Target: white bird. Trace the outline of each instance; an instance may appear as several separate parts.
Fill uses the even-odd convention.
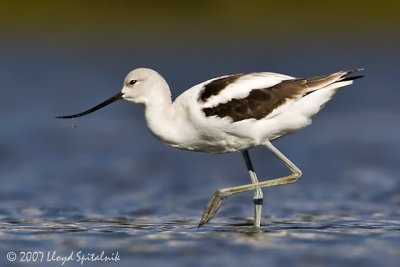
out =
[[[210,221],[220,207],[222,200],[234,194],[254,189],[254,227],[260,227],[263,196],[261,188],[296,182],[301,177],[302,172],[270,142],[275,139],[311,124],[311,119],[341,87],[352,84],[353,80],[364,76],[348,76],[352,73],[363,69],[358,69],[337,72],[322,76],[307,78],[296,78],[281,74],[269,72],[257,72],[253,73],[228,75],[208,80],[192,87],[172,101],[169,86],[163,77],[156,71],[145,68],[139,68],[130,72],[124,79],[122,91],[98,105],[84,112],[73,115],[56,117],[66,119],[79,117],[95,111],[115,101],[122,99],[135,103],[144,104],[146,121],[149,128],[154,135],[163,142],[174,147],[194,151],[213,153],[226,153],[240,151],[244,158],[251,180],[251,184],[217,190],[207,204],[200,220],[199,227]],[[259,145],[265,146],[289,168],[291,174],[287,176],[259,182],[249,156],[248,149]]]

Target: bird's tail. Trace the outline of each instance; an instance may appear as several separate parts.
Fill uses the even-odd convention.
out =
[[[354,69],[345,71],[341,71],[327,75],[312,77],[306,79],[306,86],[308,87],[306,93],[307,94],[311,93],[317,90],[324,88],[332,88],[330,89],[339,88],[353,83],[353,80],[358,79],[364,77],[363,75],[351,76],[350,75],[352,74],[364,70],[361,68],[359,69]]]

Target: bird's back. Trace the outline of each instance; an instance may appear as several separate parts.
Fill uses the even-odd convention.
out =
[[[316,114],[321,108],[341,87],[351,84],[356,77],[348,76],[356,70],[351,71],[341,71],[327,75],[308,78],[297,78],[280,74],[267,72],[229,75],[209,80],[192,87],[176,99],[174,103],[181,111],[185,112],[186,122],[197,133],[193,137],[189,149],[209,152],[220,153],[242,150],[259,144],[267,139],[272,140],[310,124],[312,116]]]

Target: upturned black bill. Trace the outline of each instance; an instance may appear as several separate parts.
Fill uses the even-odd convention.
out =
[[[118,100],[121,100],[124,93],[120,92],[119,93],[101,103],[90,109],[80,113],[72,115],[58,116],[55,118],[66,119],[70,119],[79,117],[84,116],[91,113],[108,105]]]

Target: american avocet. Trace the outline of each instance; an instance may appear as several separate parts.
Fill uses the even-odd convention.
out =
[[[153,70],[145,68],[139,68],[130,72],[124,79],[122,91],[109,99],[86,111],[74,115],[60,116],[56,118],[70,119],[86,115],[120,99],[145,105],[145,116],[148,126],[153,134],[164,143],[182,149],[212,153],[225,153],[241,151],[251,179],[251,184],[221,189],[217,190],[207,204],[200,220],[199,227],[210,221],[216,213],[221,204],[222,200],[232,195],[246,191],[254,190],[254,227],[260,227],[263,196],[261,188],[292,183],[301,178],[302,172],[270,142],[275,139],[311,124],[311,117],[316,114],[327,101],[342,87],[352,84],[353,80],[364,76],[348,76],[352,73],[363,69],[358,69],[337,72],[327,75],[308,78],[296,78],[286,75],[268,72],[257,72],[253,73],[228,75],[212,79],[194,86],[183,93],[172,102],[170,90],[168,84],[160,74]],[[259,182],[249,156],[248,149],[259,145],[265,146],[289,168],[291,175]]]

